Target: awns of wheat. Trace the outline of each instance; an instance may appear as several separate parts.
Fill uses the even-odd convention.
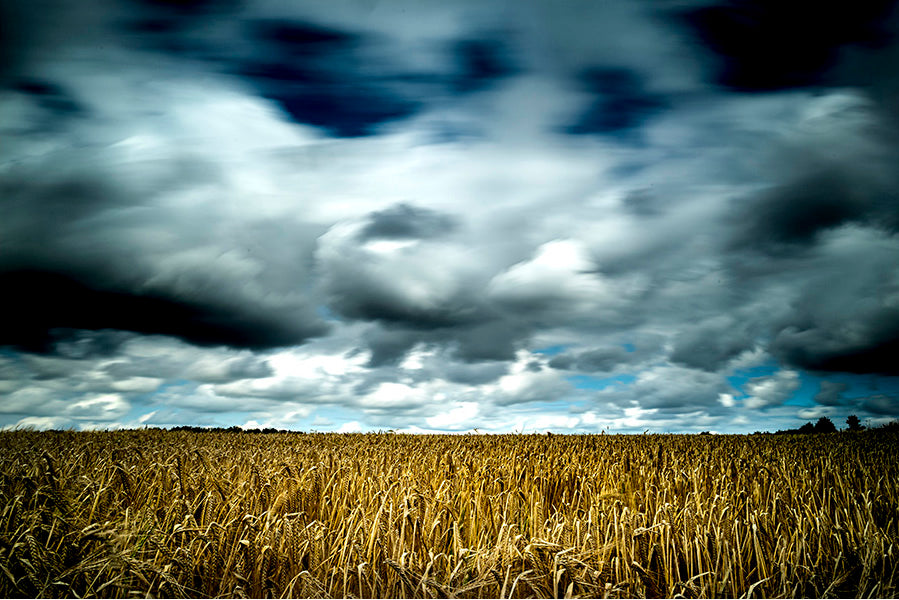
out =
[[[418,436],[387,434],[273,434],[201,433],[148,430],[112,432],[0,432],[0,595],[15,597],[664,597],[896,597],[899,542],[899,436],[891,432],[810,436],[540,436],[536,435]]]

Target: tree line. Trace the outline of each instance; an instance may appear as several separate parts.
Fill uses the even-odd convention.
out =
[[[827,417],[821,417],[815,423],[809,422],[796,429],[778,430],[775,434],[811,434],[832,433],[837,432],[837,426]],[[855,432],[860,432],[869,429],[862,425],[857,415],[849,415],[846,420],[847,427],[842,431]],[[893,421],[870,429],[883,430],[899,430],[899,421]]]

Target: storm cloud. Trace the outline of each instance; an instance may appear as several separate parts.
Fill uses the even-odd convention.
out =
[[[89,427],[193,424],[368,430],[748,431],[799,426],[809,415],[857,414],[875,424],[896,416],[899,326],[899,180],[896,175],[899,24],[895,2],[874,2],[836,11],[821,6],[752,0],[709,2],[606,2],[574,7],[541,0],[520,3],[440,2],[150,2],[131,0],[0,2],[0,426]]]

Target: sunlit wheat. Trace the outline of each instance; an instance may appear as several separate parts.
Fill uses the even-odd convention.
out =
[[[198,433],[150,430],[113,432],[7,432],[0,434],[0,596],[377,597],[697,597],[896,596],[899,543],[899,436],[889,432],[811,436],[479,436],[415,436],[388,434],[274,434]]]

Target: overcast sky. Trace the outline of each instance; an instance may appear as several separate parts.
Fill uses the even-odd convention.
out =
[[[0,427],[93,428],[190,425],[269,427],[327,431],[368,431],[747,432],[788,428],[826,415],[841,427],[850,413],[873,425],[899,416],[899,13],[892,2],[855,2],[830,9],[820,2],[659,0],[354,0],[297,2],[292,0],[0,0]]]

